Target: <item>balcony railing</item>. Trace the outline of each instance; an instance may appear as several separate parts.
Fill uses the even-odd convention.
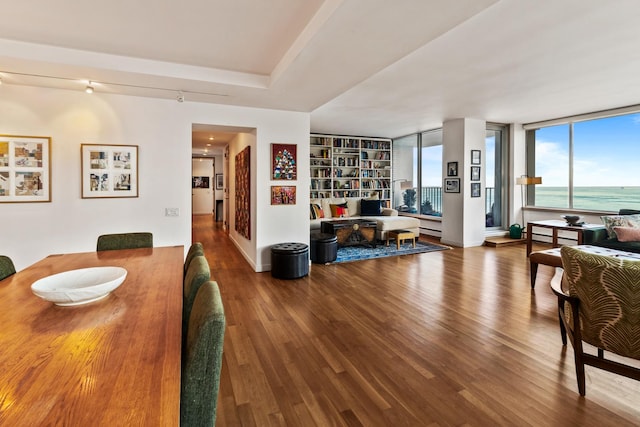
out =
[[[442,216],[442,187],[422,187],[420,194],[421,194],[420,207],[420,214],[425,215],[438,216]],[[495,200],[495,187],[485,187],[485,213],[487,214],[487,218],[492,214],[492,210]],[[409,212],[418,213],[418,208],[414,206],[409,208]]]

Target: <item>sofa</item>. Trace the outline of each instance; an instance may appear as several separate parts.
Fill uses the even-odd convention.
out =
[[[310,204],[310,228],[311,232],[320,231],[322,221],[330,221],[340,219],[364,219],[376,221],[377,225],[376,236],[378,240],[386,240],[388,232],[394,230],[407,230],[414,233],[417,238],[419,235],[419,219],[407,216],[399,216],[397,210],[383,207],[380,200],[352,197],[345,198],[335,198],[311,199]]]
[[[601,217],[605,229],[595,230],[585,230],[585,237],[584,242],[587,244],[628,252],[640,253],[640,210],[626,209],[620,209],[618,215],[609,215]]]

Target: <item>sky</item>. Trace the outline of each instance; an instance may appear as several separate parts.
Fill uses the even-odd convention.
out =
[[[574,123],[574,187],[597,186],[640,186],[640,128],[640,113]],[[543,177],[543,186],[569,186],[569,124],[540,129],[536,131],[536,166],[535,175]]]

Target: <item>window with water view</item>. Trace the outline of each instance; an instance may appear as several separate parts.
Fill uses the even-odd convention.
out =
[[[640,164],[640,113],[635,113],[588,120],[570,122],[566,124],[544,127],[529,131],[528,140],[534,142],[534,149],[529,151],[528,165],[529,175],[542,176],[542,183],[533,189],[535,197],[529,200],[529,204],[541,207],[566,208],[579,210],[617,212],[620,208],[640,209],[640,175],[638,171]]]

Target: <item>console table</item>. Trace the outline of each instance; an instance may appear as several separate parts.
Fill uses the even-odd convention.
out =
[[[376,221],[360,219],[344,219],[346,220],[324,221],[321,224],[321,232],[333,234],[337,237],[337,243],[339,247],[344,246],[363,245],[367,245],[372,247],[376,247],[376,237],[377,225]]]
[[[536,227],[551,229],[552,231],[552,243],[554,248],[558,247],[558,232],[559,230],[575,232],[577,235],[577,245],[583,244],[584,234],[584,230],[591,230],[604,229],[605,227],[601,224],[583,224],[579,226],[568,225],[564,220],[544,220],[542,221],[529,221],[527,225],[526,248],[526,255],[529,256],[532,250],[532,244],[533,228]]]

